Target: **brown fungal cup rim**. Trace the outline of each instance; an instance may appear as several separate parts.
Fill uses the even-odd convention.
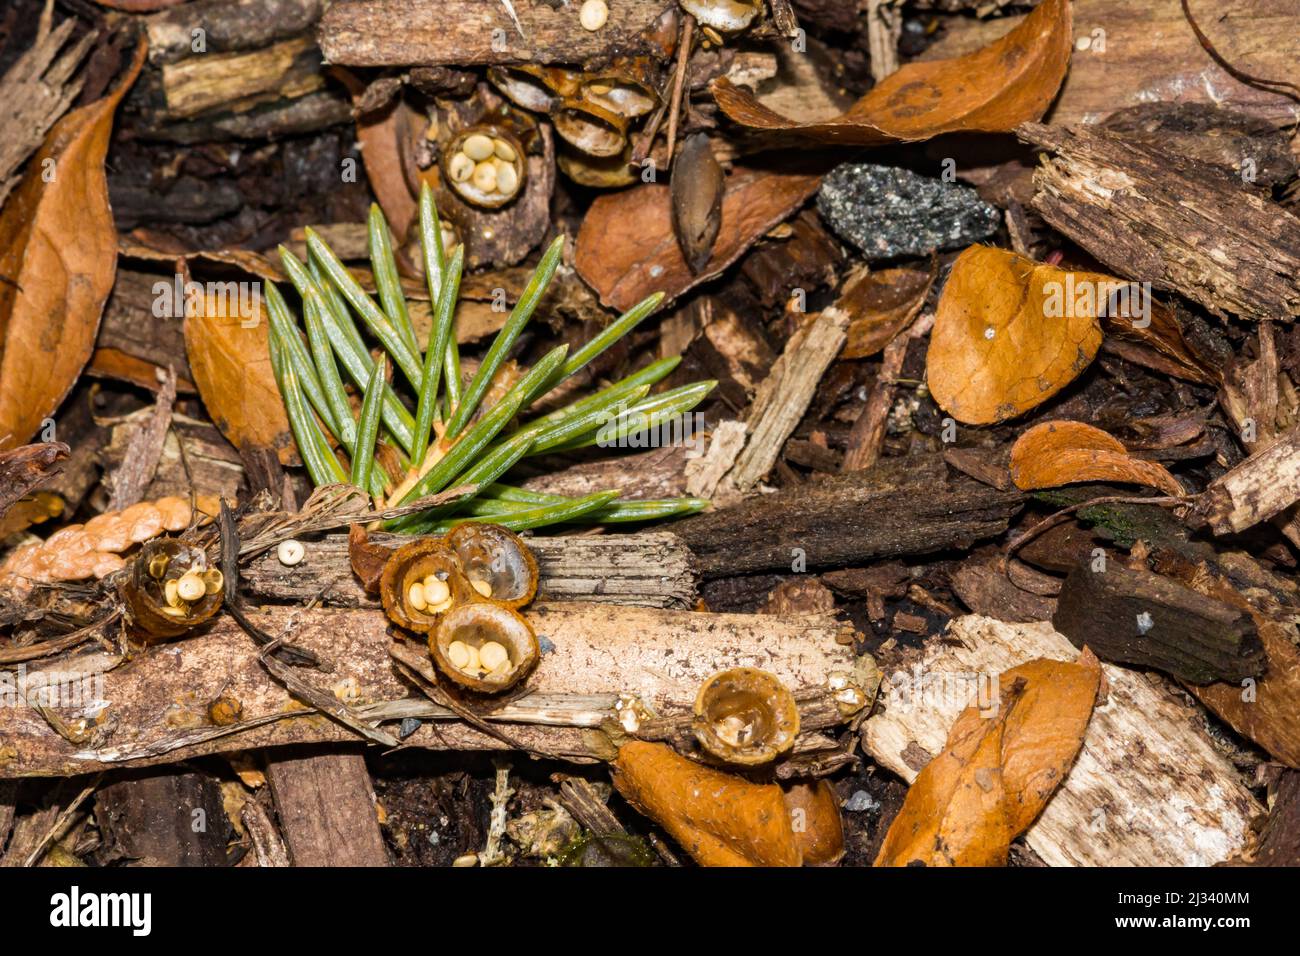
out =
[[[430,652],[439,671],[456,684],[479,693],[492,694],[500,693],[520,683],[537,664],[540,658],[540,647],[531,625],[518,611],[495,602],[483,600],[456,606],[443,615],[435,631],[429,635]],[[495,640],[506,648],[513,666],[510,671],[500,678],[478,677],[456,667],[449,658],[448,649],[454,641],[467,639],[466,643],[480,647],[489,640]],[[483,628],[487,623],[495,627],[495,633],[488,638],[466,632],[476,627]]]
[[[380,598],[388,618],[401,627],[417,633],[431,633],[444,615],[460,606],[480,599],[465,576],[458,557],[447,545],[444,537],[418,539],[396,549],[388,560],[380,577]],[[445,580],[450,590],[451,606],[441,612],[431,613],[409,606],[410,586],[440,572],[446,572]]]
[[[189,613],[182,615],[170,615],[161,610],[166,604],[164,581],[179,578],[181,574],[174,574],[171,562],[188,555],[203,557],[206,570],[206,555],[203,550],[177,538],[157,538],[144,543],[133,559],[119,586],[119,592],[125,605],[128,618],[140,638],[149,641],[179,637],[213,617],[222,606],[223,594],[221,589],[204,595],[190,605]],[[160,554],[168,557],[168,569],[163,578],[156,578],[149,572],[150,565]],[[194,563],[192,557],[184,571],[190,570]]]
[[[474,545],[489,540],[496,544],[504,544],[512,548],[516,557],[523,563],[528,582],[523,592],[512,598],[502,598],[495,595],[482,596],[475,589],[474,594],[477,599],[490,601],[512,609],[518,609],[530,603],[536,595],[539,583],[539,570],[535,557],[522,538],[513,532],[499,525],[481,522],[465,522],[452,529],[445,537],[447,546],[456,556],[467,579],[470,579],[470,568],[465,551]]]
[[[694,706],[693,732],[700,745],[710,754],[728,763],[750,766],[767,763],[791,749],[798,735],[800,723],[798,708],[793,695],[775,674],[757,668],[741,667],[714,673],[700,686]],[[717,722],[740,711],[752,714],[756,709],[762,709],[760,716],[768,725],[760,729],[762,738],[746,744],[733,743],[719,736]]]

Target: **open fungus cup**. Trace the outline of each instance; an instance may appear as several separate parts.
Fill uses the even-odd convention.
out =
[[[793,695],[775,675],[755,668],[737,668],[713,674],[700,688],[695,703],[692,729],[700,745],[712,755],[728,763],[751,766],[769,762],[792,747],[799,731],[799,712]]]
[[[423,538],[397,548],[388,560],[380,578],[380,597],[388,617],[401,627],[420,633],[431,633],[445,614],[454,608],[478,598],[454,552],[439,538]]]
[[[519,536],[500,526],[483,523],[465,523],[454,528],[446,538],[447,546],[456,554],[467,580],[479,596],[516,610],[529,603],[536,594],[539,576],[535,558]]]
[[[659,99],[655,91],[645,62],[623,63],[607,72],[588,75],[584,80],[580,89],[580,97],[626,119],[635,119],[651,112],[658,105]]]
[[[491,67],[488,71],[488,78],[505,96],[518,106],[537,112],[547,113],[559,100],[577,93],[581,79],[581,74],[564,68],[534,64],[514,64]]]
[[[692,14],[701,25],[725,33],[738,32],[747,28],[759,13],[761,8],[761,0],[678,0],[688,13]]]
[[[540,649],[532,628],[524,617],[511,608],[484,600],[457,606],[443,617],[430,639],[430,651],[439,670],[452,681],[467,689],[486,694],[499,693],[519,683],[536,665],[540,656]]]
[[[553,111],[551,118],[556,132],[562,139],[583,152],[596,157],[609,157],[621,154],[627,144],[628,118],[592,101],[576,98],[569,98]]]
[[[147,542],[133,561],[119,588],[129,620],[138,634],[146,639],[166,639],[180,636],[215,615],[222,605],[224,580],[219,569],[209,567],[205,551],[177,539],[164,538]]]
[[[475,206],[492,209],[506,205],[522,193],[527,169],[523,146],[515,135],[499,125],[479,124],[466,128],[455,135],[442,152],[441,167],[445,179],[460,198]]]

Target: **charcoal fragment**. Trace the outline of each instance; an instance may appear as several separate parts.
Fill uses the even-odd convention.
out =
[[[905,169],[868,164],[844,164],[834,169],[823,181],[817,197],[818,210],[834,232],[861,252],[868,261],[929,254],[936,251],[963,247],[992,237],[1002,220],[997,208],[981,200],[972,187],[922,176]]]

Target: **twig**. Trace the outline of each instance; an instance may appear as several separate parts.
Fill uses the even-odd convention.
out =
[[[94,637],[98,632],[120,618],[121,610],[115,610],[107,617],[61,637],[25,646],[0,650],[0,664],[18,663],[57,653],[76,646]]]
[[[1197,24],[1190,10],[1188,0],[1180,0],[1184,16],[1201,46],[1217,64],[1239,81],[1282,95],[1300,102],[1300,86],[1286,81],[1257,77],[1231,64],[1213,45]]]
[[[484,850],[479,856],[480,866],[493,866],[507,861],[500,848],[501,839],[505,832],[508,800],[516,793],[508,784],[510,765],[504,761],[495,761],[496,771],[496,782],[492,800],[492,806],[487,837]]]
[[[1188,504],[1194,496],[1172,497],[1103,496],[1069,506],[1049,516],[1014,541],[1009,541],[1004,547],[1004,554],[1009,557],[1025,544],[1050,528],[1059,524],[1067,517],[1087,507],[1104,504],[1133,504],[1152,505],[1160,507],[1173,507]]]
[[[59,837],[64,832],[81,805],[97,788],[102,780],[104,774],[97,774],[72,802],[60,814],[49,829],[26,859],[23,865],[27,867],[34,867],[43,855],[49,844]]]
[[[130,438],[122,461],[112,478],[113,491],[106,510],[117,511],[139,502],[153,477],[163,452],[166,436],[171,424],[173,407],[176,395],[176,378],[174,370],[169,366],[162,378],[162,385],[154,407],[146,420]]]
[[[582,777],[554,774],[552,780],[559,783],[559,803],[578,823],[597,836],[627,835],[627,831],[605,803],[600,798],[591,783]],[[680,861],[656,835],[649,833],[648,842],[668,866],[681,866]]]
[[[241,812],[241,820],[250,839],[258,867],[287,867],[291,865],[287,849],[280,834],[262,804],[256,799],[250,799],[245,804]]]
[[[219,528],[220,532],[220,563],[224,582],[223,607],[256,643],[272,649],[276,656],[294,663],[312,666],[320,666],[320,660],[314,653],[276,639],[251,622],[243,611],[238,593],[240,536],[232,513],[224,498],[220,502]]]
[[[561,755],[529,747],[492,724],[444,691],[437,681],[437,676],[428,661],[410,653],[404,646],[394,643],[390,648],[390,654],[397,666],[398,671],[402,674],[433,702],[447,708],[475,728],[512,748],[550,759],[564,759]]]
[[[693,15],[685,14],[680,33],[677,54],[678,59],[675,72],[670,102],[671,106],[668,121],[666,165],[671,168],[673,160],[679,117],[682,106],[685,77],[691,50],[695,22]]]

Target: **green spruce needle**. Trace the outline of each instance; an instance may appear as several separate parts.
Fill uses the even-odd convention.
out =
[[[361,488],[369,488],[370,479],[380,419],[386,360],[382,355],[375,363],[365,389],[361,409],[356,446],[351,469],[351,484]]]
[[[392,247],[388,224],[378,204],[372,203],[368,219],[368,247],[376,289],[384,312],[412,352],[418,355],[418,345],[407,307]]]
[[[308,229],[306,262],[281,246],[283,266],[302,301],[301,328],[276,287],[267,284],[271,361],[299,452],[315,485],[349,480],[383,501],[389,481],[412,485],[400,500],[405,504],[454,486],[471,485],[478,490],[454,502],[385,523],[400,531],[444,531],[464,520],[491,520],[519,531],[567,522],[638,522],[669,518],[702,510],[709,503],[695,498],[621,501],[616,490],[575,498],[520,489],[502,481],[522,458],[623,441],[686,413],[706,397],[714,382],[701,382],[655,394],[651,390],[678,366],[680,358],[661,359],[624,378],[520,424],[512,424],[520,414],[593,361],[660,307],[662,294],[646,297],[570,354],[566,345],[550,351],[488,408],[481,407],[494,380],[545,295],[561,260],[563,236],[548,246],[508,318],[492,342],[467,386],[462,383],[454,314],[467,252],[462,244],[448,257],[432,191],[425,185],[418,200],[421,253],[431,303],[432,321],[426,350],[421,353],[403,291],[390,231],[380,208],[372,206],[368,221],[368,245],[378,304],[315,231]],[[381,437],[398,445],[400,467],[427,471],[416,480],[388,475],[374,454]],[[389,360],[414,391],[408,405],[388,381]],[[438,461],[427,462],[438,419],[443,419]],[[360,417],[355,418],[346,381],[362,392]],[[351,456],[350,476],[331,444],[334,439]],[[372,359],[370,340],[383,350]]]
[[[409,345],[349,271],[317,233],[309,227],[305,230],[308,249],[319,261],[330,281],[354,309],[371,332],[380,342],[415,389],[419,390],[421,379],[421,368],[415,349]]]
[[[596,512],[619,497],[618,491],[606,491],[556,504],[549,504],[505,515],[459,517],[454,520],[441,522],[428,529],[428,533],[443,534],[459,524],[466,522],[487,522],[500,525],[514,531],[528,530],[559,523],[572,522]]]
[[[527,324],[545,293],[558,266],[563,248],[564,236],[559,236],[546,251],[503,327],[498,333],[447,425],[447,435],[452,438],[456,437],[473,414],[497,371],[523,328]]]
[[[464,258],[463,246],[458,246],[446,271],[446,278],[436,303],[429,343],[423,365],[423,384],[418,395],[415,437],[415,444],[411,451],[412,459],[417,468],[423,465],[438,399],[438,388],[447,341],[454,336],[454,316]]]

